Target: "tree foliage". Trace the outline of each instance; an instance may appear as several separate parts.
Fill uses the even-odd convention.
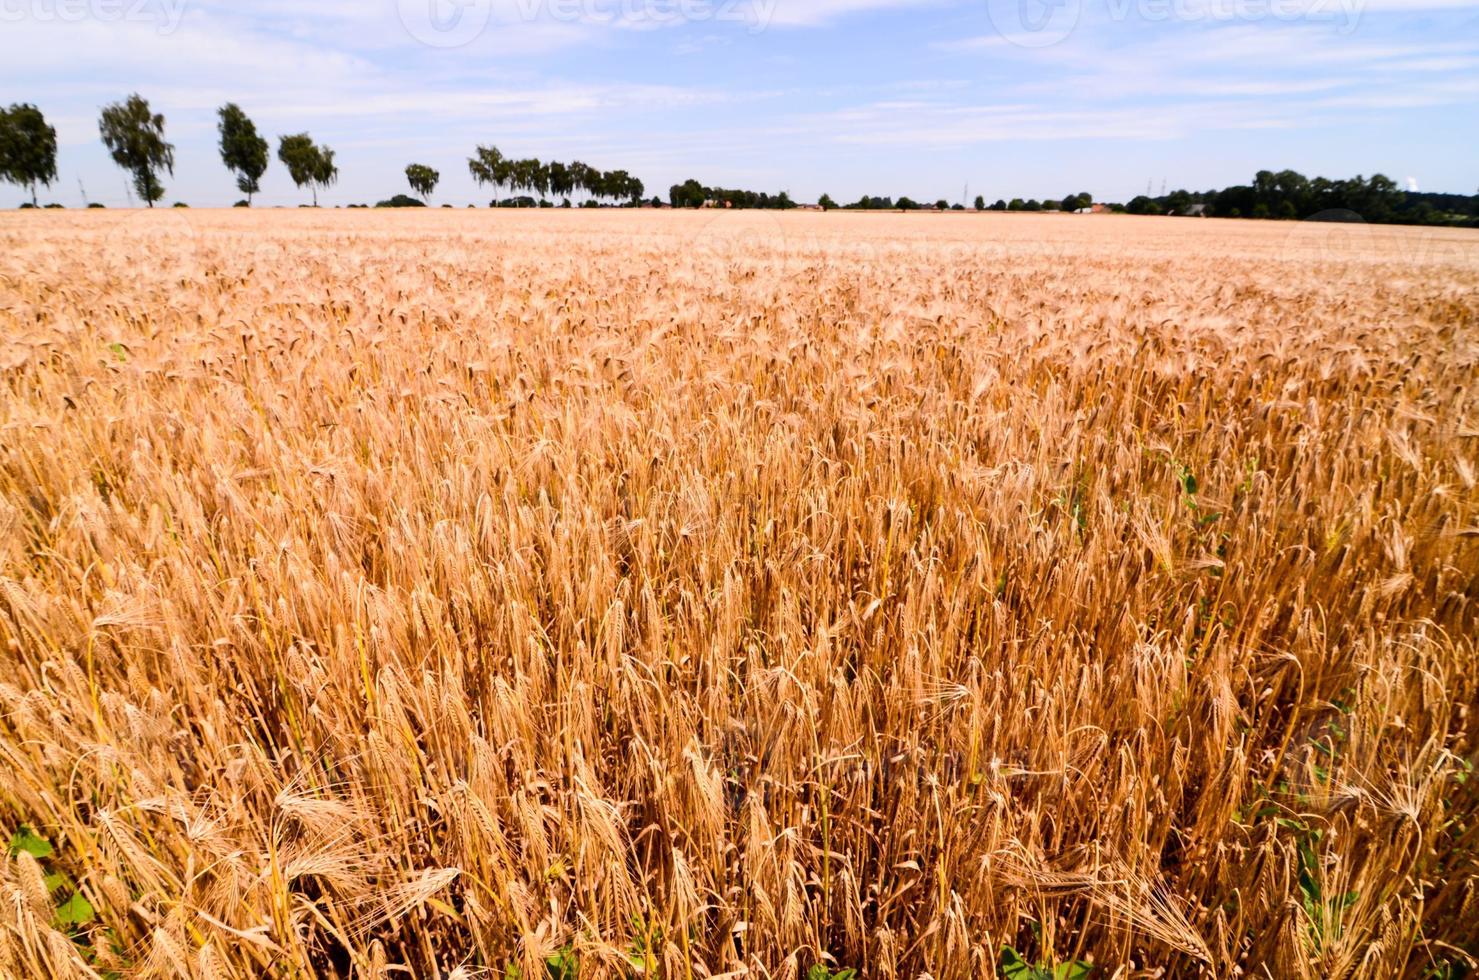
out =
[[[426,208],[425,202],[404,194],[396,194],[390,199],[377,202],[375,208],[381,209],[388,208]]]
[[[254,123],[236,103],[227,103],[218,110],[219,151],[223,162],[227,169],[236,175],[238,190],[247,196],[247,203],[249,207],[252,196],[260,190],[260,180],[269,164],[269,145],[267,140],[260,136]]]
[[[54,127],[48,125],[41,111],[33,105],[21,102],[0,110],[0,180],[30,188],[33,207],[37,204],[37,184],[50,186],[57,177],[56,157],[57,151],[56,133]]]
[[[468,159],[468,170],[473,179],[479,186],[490,185],[495,188],[495,202],[498,188],[506,182],[508,174],[507,164],[503,153],[495,147],[479,145],[473,156]]]
[[[478,185],[491,185],[495,190],[494,204],[498,204],[496,194],[501,188],[515,194],[514,205],[547,206],[546,195],[552,194],[567,201],[577,191],[586,193],[592,201],[609,199],[636,205],[646,191],[642,181],[621,170],[605,172],[579,161],[569,163],[543,162],[536,158],[510,159],[493,146],[479,146],[474,156],[468,159],[469,171]]]
[[[1127,210],[1130,214],[1143,215],[1156,215],[1162,213],[1161,205],[1151,198],[1144,195],[1138,195],[1129,202]]]
[[[570,167],[564,163],[552,162],[547,167],[549,189],[557,198],[568,199],[574,190],[574,182]]]
[[[1359,220],[1371,223],[1438,224],[1479,224],[1479,196],[1429,195],[1402,191],[1393,180],[1382,174],[1333,180],[1322,177],[1310,178],[1289,169],[1279,171],[1259,170],[1249,184],[1198,192],[1180,189],[1155,197],[1140,195],[1130,201],[1126,210],[1138,214],[1187,214],[1200,204],[1206,213],[1217,217],[1298,220]]]
[[[413,163],[407,166],[405,172],[408,183],[414,192],[424,199],[429,199],[433,193],[440,179],[440,175],[438,171],[426,165]]]
[[[135,190],[150,208],[163,197],[164,189],[159,177],[161,170],[172,175],[174,162],[174,147],[164,139],[165,119],[162,114],[153,113],[147,101],[137,94],[132,94],[123,102],[110,105],[102,110],[99,123],[101,136],[115,163],[131,174]]]
[[[702,207],[711,202],[715,206],[742,209],[788,210],[797,207],[787,192],[782,191],[775,195],[765,192],[708,187],[691,178],[681,184],[672,185],[669,192],[669,203],[676,208],[693,208]]]
[[[335,155],[333,150],[325,146],[316,145],[307,133],[279,137],[278,157],[287,169],[297,187],[311,186],[313,193],[313,205],[317,207],[317,188],[330,186],[337,180],[338,170],[334,161]]]

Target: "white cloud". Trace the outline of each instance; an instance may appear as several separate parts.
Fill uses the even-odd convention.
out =
[[[783,26],[800,26],[813,27],[825,25],[845,16],[893,9],[917,7],[938,4],[942,0],[754,0],[758,3],[771,3],[774,9],[768,23]]]

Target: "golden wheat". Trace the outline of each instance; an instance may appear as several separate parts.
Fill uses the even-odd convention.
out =
[[[0,217],[0,829],[16,843],[0,866],[0,975],[29,976],[816,977],[851,968],[869,978],[994,976],[1004,955],[1049,968],[1092,961],[1098,976],[1457,977],[1479,956],[1479,643],[1479,403],[1479,240],[1473,233],[1123,218],[623,213],[484,213],[39,213]]]

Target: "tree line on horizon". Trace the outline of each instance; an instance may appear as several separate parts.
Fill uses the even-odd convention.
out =
[[[792,200],[788,192],[770,193],[705,186],[694,178],[670,187],[669,204],[675,208],[719,207],[741,209],[787,210],[802,206]],[[866,196],[851,204],[839,205],[829,194],[823,193],[816,204],[823,210],[884,210],[901,211],[924,210],[967,210],[963,204],[951,204],[942,198],[932,205],[918,202],[906,196],[895,199],[890,197]],[[1092,205],[1092,195],[1086,192],[1066,196],[1062,201],[1039,202],[1035,200],[1024,203],[1019,198],[1010,203],[1003,201],[988,207],[981,196],[976,197],[974,210],[1077,210]]]
[[[990,205],[986,204],[984,196],[976,196],[972,210],[979,211],[1025,211],[1030,212],[1053,211],[1076,211],[1091,207],[1094,203],[1092,194],[1086,192],[1066,195],[1062,200],[1013,199],[1009,202],[1002,198]],[[920,203],[906,196],[895,199],[885,196],[864,196],[856,202],[845,205],[837,205],[828,194],[824,194],[818,204],[824,210],[886,210],[909,211],[913,210],[962,211],[967,210],[963,204],[950,204],[942,199],[931,205]],[[1108,205],[1112,209],[1118,205]]]
[[[536,158],[519,160],[507,157],[496,147],[479,145],[474,156],[468,159],[469,174],[479,186],[493,186],[496,196],[490,206],[501,206],[496,194],[500,188],[538,193],[542,202],[545,194],[553,194],[568,204],[572,195],[578,191],[588,194],[591,201],[610,200],[620,203],[636,204],[640,202],[645,191],[644,183],[624,170],[603,171],[579,161],[567,164],[553,161],[544,164]],[[514,198],[516,205],[533,198]]]
[[[1354,218],[1375,223],[1479,226],[1479,195],[1404,192],[1386,175],[1335,180],[1286,171],[1259,170],[1251,184],[1199,192],[1179,190],[1156,197],[1138,195],[1126,205],[1108,204],[1106,209],[1144,215],[1206,214],[1215,217],[1294,220]],[[585,207],[608,201],[629,207],[644,203],[644,183],[624,170],[603,171],[579,161],[570,163],[510,158],[496,147],[480,145],[466,163],[475,183],[495,190],[490,207],[553,207],[545,195],[552,194],[568,208],[577,191],[586,195]],[[138,93],[101,109],[98,131],[114,162],[129,174],[134,189],[150,208],[164,196],[163,176],[174,172],[174,146],[165,139],[165,120]],[[0,180],[30,189],[30,207],[39,207],[38,186],[50,186],[58,179],[56,132],[36,106],[21,102],[0,110]],[[218,110],[219,153],[245,198],[236,205],[249,207],[269,164],[269,144],[240,106],[229,102]],[[278,136],[277,157],[298,189],[309,188],[316,208],[319,189],[334,185],[339,174],[334,151],[303,133]],[[706,186],[690,178],[669,188],[669,204],[675,208],[719,207],[786,210],[800,206],[784,190],[776,194]],[[1058,200],[1000,199],[988,207],[982,195],[975,198],[974,211],[1079,211],[1093,205],[1092,195],[1081,191]],[[824,193],[817,202],[823,210],[965,210],[964,205],[937,201],[932,208],[908,198],[866,196],[843,206]],[[428,164],[412,163],[405,169],[406,182],[421,200],[400,194],[378,206],[418,206],[431,198],[442,175]],[[500,201],[500,191],[514,195]]]
[[[1115,213],[1181,215],[1199,214],[1231,218],[1320,220],[1363,220],[1368,222],[1479,227],[1479,195],[1403,192],[1384,174],[1340,180],[1306,178],[1291,169],[1279,172],[1259,171],[1252,184],[1198,193],[1178,191],[1156,198],[1137,196],[1128,203],[1103,203],[1102,208]],[[782,210],[800,207],[784,190],[776,194],[707,186],[693,178],[671,186],[668,201],[673,208],[711,207]],[[1092,194],[1082,191],[1057,199],[999,199],[988,205],[984,196],[976,195],[972,209],[978,212],[1078,212],[1097,205]],[[821,210],[902,211],[965,211],[965,204],[938,200],[932,205],[909,198],[865,195],[851,204],[839,204],[825,192],[817,201]]]
[[[1479,226],[1479,194],[1469,195],[1404,191],[1390,178],[1378,172],[1368,179],[1360,175],[1347,179],[1310,178],[1292,169],[1277,171],[1259,170],[1250,184],[1200,192],[1179,189],[1157,197],[1142,195],[1133,198],[1125,208],[1129,213],[1179,215],[1198,213],[1216,217],[1291,220],[1360,220],[1371,223]]]
[[[468,162],[470,174],[480,186],[491,185],[496,194],[491,206],[500,206],[496,193],[501,189],[539,193],[539,202],[524,194],[510,199],[508,206],[550,205],[543,196],[552,192],[570,206],[570,195],[580,190],[588,196],[588,205],[605,199],[623,203],[640,203],[645,189],[641,180],[622,170],[604,171],[579,161],[570,164],[507,157],[495,147],[480,145]],[[136,94],[101,109],[99,134],[113,161],[130,176],[133,189],[150,209],[165,196],[163,177],[174,173],[174,146],[165,138],[165,117],[153,111],[144,97]],[[51,186],[58,177],[56,132],[36,106],[22,102],[0,110],[0,180],[30,189],[30,207],[39,207],[38,186]],[[223,164],[235,176],[237,189],[246,197],[236,205],[249,207],[269,164],[269,144],[250,117],[235,103],[227,103],[218,110],[219,151]],[[311,188],[313,205],[318,206],[318,190],[334,185],[340,175],[333,148],[316,143],[307,132],[278,136],[277,157],[298,189]],[[411,163],[404,171],[409,187],[424,199],[430,198],[440,180],[440,171],[422,163]],[[422,202],[399,194],[385,205]]]

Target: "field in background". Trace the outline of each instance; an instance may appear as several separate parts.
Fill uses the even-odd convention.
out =
[[[0,773],[0,976],[396,976],[892,978],[1135,976],[1460,977],[1479,954],[1479,399],[1479,235],[1455,231],[1084,216],[444,212],[55,212],[0,215]]]

